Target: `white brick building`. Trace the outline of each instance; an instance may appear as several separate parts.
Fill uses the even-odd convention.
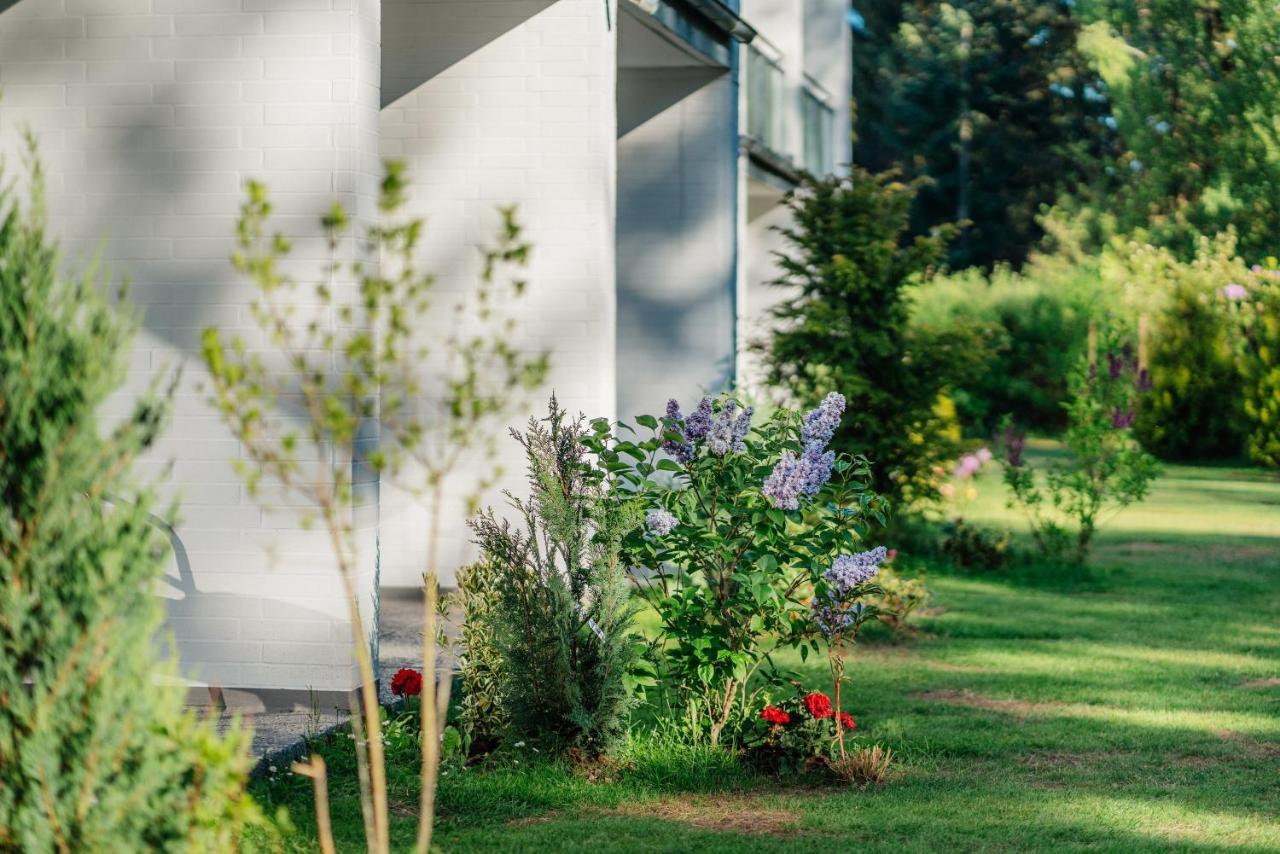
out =
[[[478,272],[476,246],[492,238],[498,205],[515,203],[535,249],[520,343],[552,352],[551,386],[571,410],[627,417],[728,386],[750,369],[741,353],[767,300],[779,200],[799,168],[835,172],[849,157],[850,44],[846,0],[379,0],[0,0],[0,151],[14,155],[21,121],[36,130],[49,172],[51,224],[73,258],[101,252],[112,269],[128,275],[145,318],[132,365],[137,388],[166,363],[185,368],[171,431],[146,470],[182,500],[182,520],[176,531],[170,625],[192,683],[232,689],[231,701],[290,705],[306,693],[347,692],[356,683],[345,605],[321,535],[301,529],[288,510],[263,512],[249,499],[229,463],[240,451],[200,392],[199,335],[210,324],[252,336],[247,284],[229,268],[232,228],[246,178],[264,179],[301,262],[324,256],[316,218],[336,198],[360,225],[372,221],[381,157],[406,160],[415,183],[409,209],[429,220],[425,262],[446,289],[469,286]],[[422,529],[410,504],[385,483],[359,515],[380,545],[366,550],[361,584],[372,601],[377,567],[384,585],[411,586],[421,571]],[[470,556],[460,501],[442,540],[445,567],[456,567]]]

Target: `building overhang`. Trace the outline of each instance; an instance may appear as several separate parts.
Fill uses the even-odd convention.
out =
[[[730,68],[732,61],[731,42],[749,43],[757,32],[721,0],[622,0],[620,11],[643,23],[683,50],[721,67]]]
[[[747,158],[748,176],[785,191],[793,188],[801,182],[804,173],[791,159],[780,154],[751,137],[741,136],[740,145]]]

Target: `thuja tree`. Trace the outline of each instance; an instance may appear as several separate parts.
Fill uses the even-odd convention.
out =
[[[319,282],[304,287],[284,270],[291,248],[287,237],[267,230],[271,207],[265,186],[252,182],[239,219],[235,266],[258,287],[251,314],[286,369],[274,368],[239,337],[227,342],[215,328],[205,331],[204,357],[211,376],[214,402],[241,443],[247,461],[240,463],[247,484],[256,496],[264,479],[284,491],[301,510],[303,524],[321,524],[328,538],[347,599],[360,678],[360,710],[353,715],[366,837],[371,850],[386,852],[390,846],[383,743],[373,657],[356,579],[362,556],[354,519],[357,479],[377,474],[400,479],[429,506],[429,544],[424,560],[423,662],[428,674],[422,690],[422,773],[417,851],[430,849],[441,738],[451,679],[436,679],[438,590],[435,544],[441,495],[447,479],[469,451],[485,447],[491,421],[513,404],[512,392],[541,382],[546,356],[523,356],[508,344],[515,324],[511,310],[525,287],[522,277],[506,274],[524,265],[530,252],[511,209],[504,210],[497,245],[483,252],[483,272],[477,289],[440,306],[432,300],[433,277],[417,268],[415,258],[423,230],[422,220],[400,216],[408,186],[402,164],[388,163],[379,198],[380,222],[354,237],[345,211],[336,204],[322,220],[332,256]],[[343,263],[337,253],[350,240],[363,240],[363,258]],[[324,785],[324,765],[315,757],[299,770]],[[448,332],[429,338],[433,318],[448,322]],[[284,406],[297,409],[296,419],[281,418]]]
[[[617,478],[589,452],[585,419],[568,417],[553,397],[545,420],[531,419],[525,432],[511,432],[526,452],[530,497],[524,500],[507,493],[518,522],[500,520],[491,508],[471,522],[486,562],[491,566],[489,597],[493,608],[483,618],[502,659],[500,700],[514,734],[561,751],[577,749],[591,756],[603,753],[625,733],[626,714],[632,704],[631,680],[640,648],[632,628],[634,614],[622,551],[623,539],[643,523],[642,499],[618,489]]]
[[[131,474],[131,463],[156,439],[168,406],[164,387],[157,385],[109,429],[95,415],[124,379],[134,324],[110,305],[102,277],[91,271],[78,276],[63,273],[58,251],[47,237],[41,215],[42,180],[32,154],[34,193],[24,213],[7,192],[0,193],[0,851],[231,850],[253,806],[242,796],[248,770],[247,739],[234,728],[225,738],[187,712],[171,664],[158,664],[154,642],[163,614],[155,592],[169,554],[166,535],[172,516]]]
[[[939,355],[948,349],[908,324],[907,286],[940,258],[949,230],[911,238],[907,236],[914,186],[898,182],[891,174],[874,175],[856,169],[848,178],[810,179],[787,199],[794,224],[780,231],[787,244],[777,257],[783,274],[773,283],[787,294],[772,311],[773,327],[769,340],[761,344],[770,384],[793,395],[803,405],[815,405],[830,392],[840,392],[848,402],[848,413],[833,436],[833,446],[844,453],[865,455],[874,465],[873,488],[900,506],[936,494],[930,471],[952,456],[937,407],[951,368]]]
[[[735,734],[760,685],[755,675],[772,670],[773,651],[797,646],[805,657],[816,642],[808,601],[824,585],[823,574],[843,555],[852,554],[873,526],[884,525],[884,501],[870,488],[871,472],[865,458],[841,455],[828,447],[840,424],[845,400],[834,392],[808,414],[783,409],[753,427],[752,411],[731,398],[705,399],[687,416],[673,400],[663,417],[641,416],[636,422],[653,433],[641,441],[616,438],[604,422],[597,422],[589,446],[649,504],[644,528],[630,536],[628,546],[638,586],[657,614],[661,627],[658,655],[677,694],[692,733],[716,745],[726,733]]]

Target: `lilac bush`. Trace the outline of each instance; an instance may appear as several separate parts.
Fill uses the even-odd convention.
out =
[[[727,731],[731,737],[753,706],[752,674],[772,668],[770,653],[781,647],[800,647],[803,656],[817,646],[819,630],[811,615],[810,600],[837,587],[823,578],[825,572],[865,566],[864,539],[871,526],[884,524],[885,502],[869,488],[871,470],[865,459],[838,455],[827,448],[844,408],[844,398],[834,393],[808,414],[783,410],[762,421],[733,397],[703,398],[687,416],[678,401],[670,401],[663,417],[641,416],[635,420],[653,434],[640,442],[619,439],[608,422],[598,421],[588,447],[644,497],[650,507],[644,528],[628,540],[630,563],[639,569],[635,580],[659,617],[661,629],[660,660],[683,708],[690,731],[716,744]]]

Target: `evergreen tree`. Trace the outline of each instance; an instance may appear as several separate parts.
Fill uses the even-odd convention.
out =
[[[952,246],[949,259],[954,268],[1003,262],[1019,266],[1043,235],[1036,219],[1043,206],[1054,204],[1062,190],[1107,183],[1102,164],[1115,145],[1105,88],[1076,46],[1080,31],[1069,4],[1058,0],[961,0],[939,4],[916,0],[873,0],[857,4],[866,21],[866,38],[855,47],[855,96],[857,103],[855,163],[874,172],[898,166],[908,178],[927,178],[913,204],[912,233],[924,234],[940,223],[969,221]]]
[[[857,168],[849,178],[810,179],[787,199],[794,224],[781,232],[788,246],[777,255],[783,275],[772,284],[786,289],[787,296],[773,310],[772,338],[761,346],[769,385],[787,390],[802,406],[815,407],[831,391],[842,393],[848,401],[847,412],[831,445],[838,451],[867,456],[874,470],[873,489],[899,507],[936,494],[932,469],[949,458],[953,450],[947,420],[939,415],[940,396],[976,347],[971,343],[917,330],[908,323],[908,286],[938,261],[953,230],[944,226],[928,236],[908,237],[908,219],[915,187],[898,182],[892,174],[871,175]]]
[[[33,200],[23,213],[7,191],[0,195],[0,852],[227,851],[235,846],[240,825],[254,810],[242,794],[247,772],[246,739],[236,731],[224,739],[183,709],[184,695],[170,667],[158,664],[153,640],[163,615],[156,591],[168,553],[168,542],[151,493],[130,476],[130,463],[155,439],[167,408],[163,393],[145,396],[117,426],[101,431],[95,413],[124,378],[133,324],[112,309],[95,272],[71,279],[60,272],[59,254],[43,232],[40,171],[32,148]]]

